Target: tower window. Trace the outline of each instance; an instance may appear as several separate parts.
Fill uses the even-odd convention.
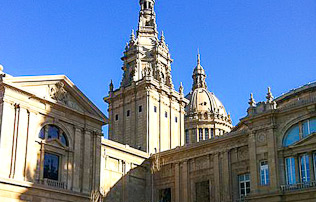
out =
[[[211,128],[211,138],[214,138],[214,130],[215,129]]]
[[[178,117],[175,117],[175,121],[177,124],[178,120]]]
[[[156,114],[157,110],[157,107],[155,105],[154,107],[154,111]]]
[[[142,106],[139,106],[139,112],[142,112]]]
[[[185,130],[185,140],[186,144],[189,144],[189,130]]]
[[[168,113],[166,111],[165,113],[165,118],[169,117],[168,116]]]
[[[130,110],[127,110],[127,117],[131,116],[130,115]]]
[[[203,129],[201,127],[199,130],[199,141],[202,141],[203,139]]]
[[[205,128],[205,138],[206,140],[209,139],[209,129],[207,128]]]
[[[119,117],[119,115],[117,113],[115,116],[115,120],[118,121]]]

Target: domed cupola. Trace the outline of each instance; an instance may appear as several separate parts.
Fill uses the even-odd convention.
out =
[[[232,126],[232,122],[230,117],[227,113],[224,106],[218,98],[213,93],[208,91],[206,81],[206,76],[205,71],[201,64],[200,54],[198,54],[197,65],[194,69],[192,79],[193,77],[193,81],[192,90],[186,97],[190,102],[186,107],[185,125],[186,133],[186,143],[191,143],[201,141],[207,139],[215,138],[224,134],[231,131]]]

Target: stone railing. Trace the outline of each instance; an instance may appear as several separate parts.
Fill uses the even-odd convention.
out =
[[[67,189],[67,186],[65,182],[58,181],[47,179],[40,179],[42,180],[37,180],[38,184],[44,185],[47,186],[56,188],[61,189]]]
[[[310,181],[312,182],[307,182],[294,184],[290,185],[281,185],[281,187],[280,187],[282,192],[292,191],[306,189],[316,187],[316,181]]]

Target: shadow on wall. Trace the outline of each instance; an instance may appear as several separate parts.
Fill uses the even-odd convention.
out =
[[[148,159],[138,166],[130,170],[124,175],[120,179],[116,184],[112,186],[110,190],[106,193],[104,198],[104,202],[144,202],[151,201],[152,186],[152,182],[150,170],[150,160]],[[106,171],[109,172],[109,176],[111,176],[111,172],[115,171]]]

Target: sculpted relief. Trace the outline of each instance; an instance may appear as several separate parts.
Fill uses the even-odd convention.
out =
[[[54,85],[49,85],[49,95],[51,99],[55,100],[59,103],[76,110],[82,112],[84,111],[76,102],[65,89],[65,85],[63,82],[59,82]]]

